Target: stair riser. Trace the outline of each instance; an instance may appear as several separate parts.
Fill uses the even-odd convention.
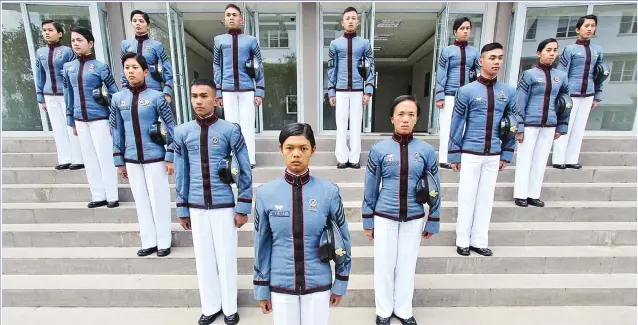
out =
[[[532,230],[491,230],[489,240],[490,246],[551,246],[636,245],[636,230],[554,230],[550,231]],[[83,231],[55,232],[22,232],[3,231],[3,247],[141,247],[138,231],[121,231],[87,232]],[[456,234],[454,230],[441,232],[430,239],[421,241],[421,246],[448,246],[454,250]],[[172,245],[192,247],[192,233],[184,231],[173,232]],[[361,230],[352,230],[351,235],[351,246],[373,246]],[[239,231],[238,242],[240,247],[254,247],[252,231]]]
[[[416,274],[599,274],[622,273],[636,273],[637,257],[502,257],[494,256],[488,258],[473,255],[469,257],[425,257],[417,260]],[[34,259],[2,259],[4,275],[48,275],[71,274],[153,274],[160,270],[163,275],[192,275],[196,274],[194,258],[169,258],[165,259],[153,258],[130,258],[88,258],[60,259],[56,258]],[[373,274],[373,257],[353,257],[351,274]],[[253,275],[253,258],[238,258],[238,274]],[[136,250],[131,248],[131,257],[135,254]]]
[[[491,289],[416,289],[413,298],[413,307],[451,307],[518,306],[636,306],[636,289],[562,289],[558,288],[546,289]],[[84,290],[71,289],[67,290],[3,290],[3,307],[155,307],[179,308],[184,307],[199,308],[200,304],[199,292],[195,289],[109,290]],[[341,307],[374,307],[374,289],[349,289],[341,303]],[[238,293],[238,306],[254,307],[256,303],[251,289],[240,289]]]

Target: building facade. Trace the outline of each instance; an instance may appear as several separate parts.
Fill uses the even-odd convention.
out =
[[[334,108],[329,105],[327,94],[327,54],[330,41],[342,35],[340,21],[343,9],[354,4],[360,14],[359,34],[372,41],[376,63],[376,93],[364,113],[364,131],[371,133],[391,133],[389,112],[392,99],[401,94],[414,94],[423,109],[416,128],[419,133],[438,133],[438,113],[433,104],[433,95],[436,61],[442,48],[453,42],[452,22],[462,15],[472,20],[471,44],[477,47],[496,40],[506,47],[506,64],[499,78],[515,86],[522,71],[536,63],[536,46],[542,40],[551,37],[558,38],[561,48],[576,41],[575,24],[580,16],[590,13],[598,15],[598,30],[592,42],[602,46],[606,61],[612,66],[612,74],[605,83],[603,103],[590,114],[587,130],[591,134],[635,134],[637,102],[636,29],[636,3],[623,2],[556,3],[414,2],[398,4],[394,2],[246,2],[237,4],[243,8],[244,32],[258,38],[264,60],[266,91],[262,106],[256,109],[255,129],[262,134],[275,134],[286,124],[299,121],[309,123],[322,134],[333,134],[335,129]],[[224,32],[223,13],[226,3],[180,2],[91,2],[63,3],[22,2],[2,4],[2,131],[20,134],[45,132],[50,129],[47,114],[40,110],[36,101],[33,71],[35,50],[45,44],[40,32],[41,21],[50,19],[60,22],[67,31],[77,24],[91,28],[96,39],[95,52],[97,59],[110,64],[119,83],[121,73],[119,55],[120,41],[133,37],[129,15],[134,8],[148,12],[151,20],[150,37],[163,43],[173,63],[175,82],[173,107],[177,120],[181,123],[194,118],[189,102],[189,83],[195,78],[212,78],[213,37]],[[62,38],[63,44],[70,44],[70,32]]]

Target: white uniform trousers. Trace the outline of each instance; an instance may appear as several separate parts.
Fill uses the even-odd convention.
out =
[[[58,159],[58,164],[83,164],[83,160],[78,137],[73,134],[73,129],[66,124],[66,106],[63,96],[57,96],[45,95],[44,97],[55,141]]]
[[[518,143],[515,174],[514,198],[523,199],[531,198],[539,200],[546,167],[555,132],[555,127],[525,127],[523,143]]]
[[[363,119],[363,92],[348,92],[338,91],[336,94],[336,110],[335,115],[337,132],[336,135],[336,142],[335,153],[338,163],[359,163],[361,151],[361,131]],[[346,141],[348,133],[348,124],[349,126],[349,148]]]
[[[253,165],[256,163],[255,156],[255,115],[254,92],[250,91],[251,92],[222,92],[225,120],[239,124],[246,144],[249,155],[250,164]]]
[[[274,325],[327,325],[329,318],[329,302],[332,291],[328,290],[320,292],[304,295],[295,295],[276,293],[271,293],[272,315]]]
[[[593,101],[594,96],[584,98],[578,97],[572,97],[573,105],[570,116],[567,134],[554,141],[554,146],[552,158],[552,164],[578,164],[579,160],[579,156],[587,122]]]
[[[135,201],[140,232],[142,247],[144,249],[155,247],[159,249],[171,248],[171,222],[170,191],[168,177],[166,170],[166,162],[161,162],[142,164],[125,163],[133,196]]]
[[[213,209],[209,210],[190,208],[190,214],[199,290],[203,315],[209,316],[223,309],[224,315],[229,316],[237,312],[237,250],[238,240],[237,229],[234,222],[235,212],[234,208]]]
[[[405,222],[400,222],[376,216],[374,216],[374,284],[376,315],[383,317],[390,317],[393,313],[400,318],[406,319],[413,316],[412,304],[414,289],[414,282],[417,260],[425,218],[418,219]]]
[[[472,246],[478,248],[488,248],[488,233],[492,210],[495,189],[498,173],[500,161],[500,156],[482,156],[463,153],[461,156],[461,162],[460,177],[458,195],[458,212],[456,228],[456,245],[459,247],[465,247]]]
[[[77,131],[83,159],[92,196],[92,201],[101,201],[106,200],[110,202],[118,201],[118,190],[117,169],[114,165],[113,160],[113,145],[109,123],[108,119],[86,122],[75,121]]]
[[[450,133],[452,115],[454,106],[455,96],[445,96],[444,104],[444,108],[439,110],[439,135],[440,139],[439,150],[439,163],[447,163],[448,155],[448,148]]]

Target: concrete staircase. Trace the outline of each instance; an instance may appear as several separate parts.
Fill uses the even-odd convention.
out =
[[[512,202],[514,167],[509,167],[499,175],[489,241],[496,256],[487,258],[473,254],[469,257],[458,257],[454,248],[456,205],[459,174],[442,169],[443,200],[441,233],[422,243],[418,262],[414,296],[415,316],[421,324],[636,324],[636,211],[636,139],[622,137],[591,137],[584,140],[582,159],[583,169],[561,171],[548,168],[541,199],[546,201],[546,208],[518,208]],[[56,163],[55,148],[52,138],[30,138],[4,138],[2,155],[3,324],[195,324],[200,314],[191,233],[182,230],[174,219],[173,252],[168,258],[140,258],[134,255],[140,244],[135,209],[129,185],[120,181],[120,208],[86,209],[90,195],[84,171],[57,171],[52,168]],[[311,163],[311,174],[335,182],[340,186],[352,237],[353,265],[348,293],[342,302],[343,307],[331,309],[331,324],[374,324],[373,246],[363,234],[360,215],[365,170],[336,170],[333,137],[323,136],[317,140],[318,152]],[[242,324],[272,324],[271,316],[262,316],[252,297],[252,224],[247,224],[239,232],[239,301]],[[257,167],[253,172],[255,187],[280,175],[283,171],[276,137],[258,137]],[[366,150],[383,137],[366,136],[362,147]],[[424,138],[436,148],[438,141],[434,136]],[[361,163],[367,160],[367,151],[362,155]]]

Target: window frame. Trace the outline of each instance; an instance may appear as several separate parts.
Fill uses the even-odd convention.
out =
[[[638,25],[637,16],[635,12],[623,12],[623,14],[621,17],[619,24],[618,35],[620,36],[633,35],[637,34],[638,28]],[[629,23],[629,32],[624,32],[622,31],[623,23],[623,18],[628,17],[630,16],[624,14],[630,14],[632,19]],[[634,26],[637,26],[637,27],[636,31],[634,31]]]
[[[526,23],[524,35],[524,41],[535,41],[536,39],[537,30],[538,26],[538,21],[539,17],[535,17],[530,25],[528,20],[526,18]],[[532,30],[532,26],[533,28],[534,37],[532,38],[528,38],[528,33]]]
[[[575,30],[570,30],[570,27],[572,23],[572,19],[575,19],[575,23],[574,26],[576,25],[580,16],[573,16],[569,15],[571,16],[559,16],[558,25],[556,29],[556,33],[555,37],[556,39],[577,37],[578,36]],[[563,17],[568,17],[566,29],[565,34],[564,36],[559,36],[559,29],[561,28],[560,23]],[[574,33],[574,35],[570,35],[570,31]]]

